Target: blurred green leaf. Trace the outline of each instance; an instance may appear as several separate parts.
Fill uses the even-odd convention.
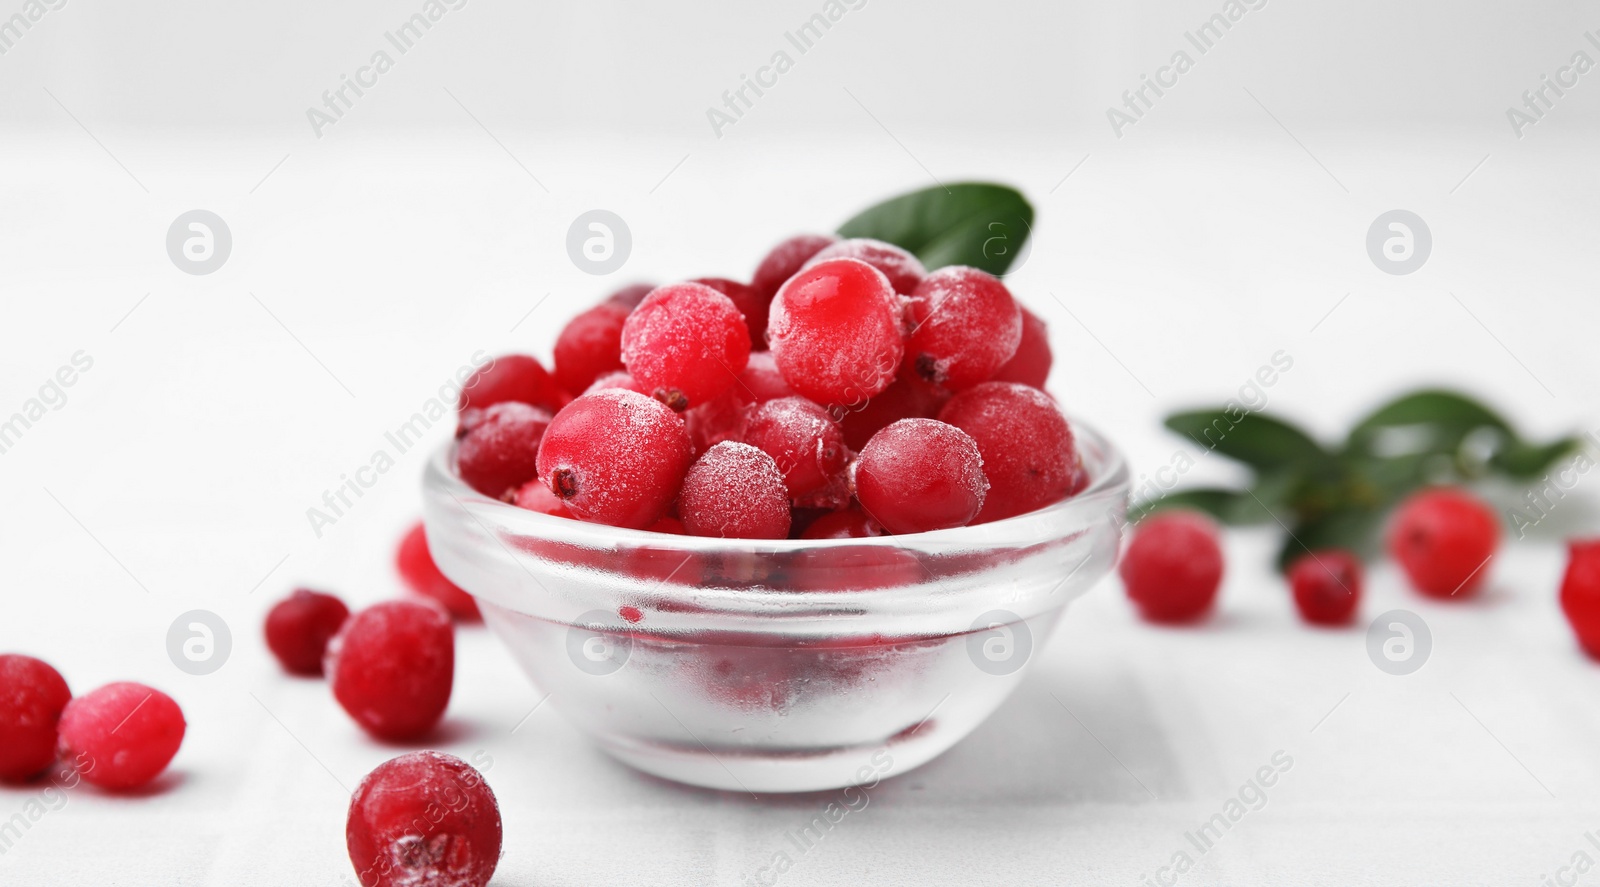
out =
[[[929,270],[951,265],[971,265],[998,276],[1004,274],[1021,253],[1030,235],[1035,212],[1024,196],[1014,188],[988,183],[958,183],[945,186],[937,186],[895,197],[863,211],[840,226],[838,232],[842,237],[865,237],[887,241],[914,253]]]
[[[1402,441],[1414,452],[1428,451],[1454,454],[1468,434],[1480,428],[1488,428],[1500,432],[1507,440],[1516,440],[1516,434],[1507,421],[1493,410],[1473,399],[1459,393],[1432,388],[1405,395],[1381,407],[1353,427],[1347,440],[1346,450],[1382,454],[1385,442]]]
[[[1576,452],[1581,443],[1577,438],[1567,437],[1543,446],[1527,444],[1515,440],[1490,458],[1490,464],[1517,480],[1528,480],[1537,478],[1546,472],[1548,468],[1565,456]]]
[[[1260,471],[1278,471],[1296,468],[1321,468],[1333,463],[1333,457],[1301,429],[1281,420],[1263,414],[1224,409],[1176,413],[1168,416],[1165,423],[1168,428],[1186,437],[1199,446],[1244,463]]]
[[[1206,513],[1222,523],[1232,525],[1248,525],[1270,522],[1272,517],[1249,492],[1214,488],[1194,488],[1170,493],[1161,498],[1138,506],[1130,515],[1130,519],[1136,521],[1156,512],[1171,509],[1192,509]]]
[[[1376,548],[1376,532],[1381,522],[1382,510],[1349,507],[1337,509],[1315,518],[1302,521],[1294,526],[1289,537],[1285,539],[1277,558],[1277,568],[1285,572],[1295,560],[1309,552],[1338,548],[1348,550],[1363,558],[1370,556]]]

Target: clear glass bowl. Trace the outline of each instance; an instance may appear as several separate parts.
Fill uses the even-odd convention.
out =
[[[919,766],[955,744],[998,707],[1019,682],[1066,607],[1107,573],[1116,560],[1130,478],[1122,456],[1102,435],[1074,422],[1080,452],[1092,480],[1084,493],[1040,510],[999,522],[931,533],[848,540],[733,540],[631,531],[540,514],[482,496],[459,481],[449,444],[431,458],[423,483],[429,547],[443,572],[477,599],[490,629],[504,642],[548,702],[614,756],[643,771],[693,785],[752,793],[820,790],[874,782]]]

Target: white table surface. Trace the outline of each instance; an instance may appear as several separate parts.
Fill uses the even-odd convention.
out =
[[[74,789],[0,857],[0,884],[253,885],[354,883],[342,840],[348,788],[396,750],[364,738],[318,682],[282,677],[258,640],[262,613],[297,582],[329,589],[360,605],[397,593],[391,546],[417,510],[421,452],[411,452],[320,539],[304,514],[477,349],[547,349],[562,321],[615,283],[639,277],[746,275],[766,245],[795,230],[827,228],[877,196],[943,179],[1006,177],[1037,198],[1038,239],[1013,288],[1050,322],[1058,362],[1051,383],[1075,412],[1111,432],[1144,470],[1167,462],[1181,443],[1159,431],[1159,416],[1178,406],[1220,402],[1280,348],[1296,362],[1270,394],[1273,406],[1327,436],[1400,386],[1437,380],[1481,391],[1537,436],[1596,428],[1596,181],[1590,144],[1543,131],[1523,142],[1483,134],[1421,141],[1297,132],[1314,158],[1275,126],[1225,141],[968,142],[908,133],[845,144],[643,139],[465,131],[454,136],[147,140],[63,121],[49,138],[0,143],[0,413],[10,414],[80,348],[95,359],[68,398],[0,458],[0,563],[6,564],[0,648],[43,656],[80,692],[116,678],[151,682],[180,700],[191,726],[170,774],[138,798]],[[1268,562],[1274,539],[1265,531],[1233,533],[1218,615],[1199,629],[1162,630],[1139,623],[1110,579],[1073,607],[1019,691],[966,741],[925,767],[885,783],[778,881],[782,884],[1142,884],[1278,750],[1295,763],[1254,809],[1183,877],[1182,884],[1534,884],[1570,860],[1600,823],[1600,667],[1580,657],[1554,603],[1565,533],[1600,529],[1593,477],[1525,542],[1507,546],[1481,599],[1448,605],[1418,599],[1386,564],[1373,570],[1361,628],[1329,632],[1302,628]],[[455,694],[438,748],[488,758],[507,833],[497,885],[744,884],[830,796],[750,797],[693,790],[637,775],[593,749],[536,694],[482,628],[461,631]],[[629,266],[607,281],[580,274],[564,257],[566,224],[597,205],[622,214],[636,240]],[[1395,606],[1418,612],[1434,632],[1433,658],[1411,677],[1384,675],[1365,656],[1364,620]],[[1409,278],[1380,274],[1364,254],[1366,226],[1395,206],[1421,213],[1435,234],[1433,258]],[[203,278],[176,272],[162,246],[171,219],[198,206],[220,213],[236,238],[229,264]],[[164,649],[168,624],[191,608],[214,610],[233,627],[232,659],[209,677],[180,673]],[[46,796],[35,786],[0,788],[0,822]],[[1208,458],[1185,481],[1237,476]]]

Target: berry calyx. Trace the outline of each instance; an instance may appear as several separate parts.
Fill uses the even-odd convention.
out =
[[[553,417],[549,412],[523,403],[508,401],[492,405],[477,415],[457,445],[456,458],[458,471],[463,481],[482,494],[498,499],[509,490],[536,476],[536,458],[540,442]]]
[[[454,670],[454,639],[451,621],[440,607],[410,601],[392,601],[376,604],[351,616],[329,646],[327,669],[335,698],[360,727],[379,739],[405,742],[430,732],[443,716],[451,694]]]
[[[863,511],[891,533],[903,534],[966,526],[980,513],[988,486],[978,445],[969,435],[954,426],[932,419],[904,419],[892,424],[876,434],[862,450],[854,468],[855,493]]]
[[[1489,571],[1488,564],[1498,545],[1500,529],[1497,517],[1485,503],[1462,490],[1441,487],[1416,492],[1401,504],[1392,520],[1387,539],[1390,553],[1400,564],[1415,588],[1427,596],[1445,599],[1463,599],[1472,595],[1483,585]]]
[[[1074,439],[1070,426],[1053,400],[1041,391],[1014,383],[987,382],[958,393],[940,410],[939,419],[963,429],[975,440],[982,454],[991,489],[976,523],[985,523],[1029,512],[1065,498],[1080,482]]]
[[[428,549],[425,526],[420,520],[410,527],[396,551],[396,566],[405,585],[413,592],[440,604],[457,620],[471,622],[480,621],[481,615],[474,599],[441,572]]]
[[[783,284],[803,267],[818,252],[836,242],[838,238],[831,235],[802,234],[790,238],[778,244],[764,257],[752,276],[752,288],[765,297],[769,303]]]
[[[327,645],[340,629],[349,614],[347,606],[336,596],[301,588],[294,591],[291,596],[279,602],[269,611],[264,628],[267,645],[286,672],[303,676],[322,676]]]
[[[992,376],[992,381],[1009,381],[1044,389],[1053,360],[1048,338],[1048,329],[1044,321],[1019,303],[1022,317],[1021,335],[1015,354]]]
[[[709,401],[733,387],[746,365],[752,344],[743,315],[728,297],[701,283],[681,283],[662,286],[651,292],[628,317],[622,332],[622,358],[631,376],[654,396],[677,411]]]
[[[956,392],[992,378],[1015,354],[1022,335],[1022,314],[1010,292],[997,278],[976,268],[953,266],[940,269],[922,279],[911,295],[907,308],[911,329],[906,348],[908,362],[923,380]]]
[[[839,241],[820,250],[807,261],[805,267],[809,268],[826,261],[844,258],[859,260],[872,266],[884,274],[895,292],[902,295],[910,295],[927,272],[921,262],[908,251],[887,242],[868,238],[854,238]]]
[[[779,467],[770,455],[749,444],[727,441],[711,446],[689,469],[678,501],[678,512],[687,533],[699,536],[757,539],[779,539],[787,537],[790,525],[789,499]]]
[[[796,392],[822,405],[861,405],[890,385],[903,357],[899,300],[883,273],[855,259],[839,259],[811,265],[784,284],[773,302],[768,331],[772,354],[783,377]]]
[[[471,408],[484,408],[506,401],[521,402],[553,412],[557,411],[570,399],[538,360],[530,356],[513,354],[498,357],[474,372],[464,383],[458,399],[458,412],[464,413]]]
[[[1307,623],[1332,626],[1348,624],[1356,614],[1362,594],[1363,570],[1360,559],[1350,551],[1339,549],[1329,549],[1306,553],[1293,562],[1288,573],[1293,598],[1300,615]]]
[[[1195,512],[1172,510],[1159,513],[1139,522],[1118,568],[1127,594],[1147,621],[1159,623],[1182,623],[1196,621],[1211,610],[1222,579],[1224,562],[1216,524],[1204,515]]]
[[[755,409],[743,434],[743,441],[762,450],[773,458],[782,474],[790,499],[798,499],[823,487],[844,468],[849,456],[844,444],[843,431],[822,407],[801,397],[786,397],[766,402]]]
[[[598,377],[624,369],[621,354],[621,332],[632,307],[608,300],[577,315],[563,328],[554,345],[554,378],[564,391],[577,393],[586,390]]]
[[[664,515],[678,493],[692,457],[689,435],[682,420],[661,402],[628,390],[608,389],[579,397],[555,416],[542,441],[537,458],[538,476],[579,519],[634,529],[643,529]]]
[[[1560,589],[1559,598],[1562,609],[1581,647],[1591,658],[1600,660],[1600,539],[1574,540],[1569,544],[1569,560]]]
[[[436,751],[418,751],[389,760],[365,776],[352,797],[347,817],[346,839],[349,855],[363,887],[485,887],[499,863],[503,835],[501,816],[495,796],[480,772],[457,757]]]
[[[111,790],[126,790],[144,786],[162,773],[179,750],[187,727],[179,705],[163,692],[138,683],[122,682],[106,685],[66,704],[58,725],[58,756],[73,765],[84,781]]]
[[[55,761],[58,722],[71,697],[67,683],[53,667],[36,658],[15,654],[0,655],[0,781],[18,782],[30,779],[45,771]]]

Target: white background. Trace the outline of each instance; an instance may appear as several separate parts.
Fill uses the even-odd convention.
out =
[[[119,678],[161,686],[184,705],[191,731],[170,775],[143,798],[112,798],[80,788],[0,857],[5,884],[344,884],[344,789],[397,750],[365,740],[317,683],[282,678],[258,641],[261,613],[298,582],[366,603],[398,593],[392,545],[417,510],[421,451],[411,453],[320,538],[305,515],[479,349],[547,351],[563,320],[623,281],[748,273],[768,245],[797,230],[825,230],[876,198],[939,181],[1002,179],[1028,191],[1039,209],[1033,253],[1011,284],[1051,325],[1060,398],[1125,445],[1140,471],[1167,463],[1182,444],[1158,428],[1167,410],[1222,402],[1280,349],[1296,363],[1270,391],[1271,406],[1331,439],[1365,409],[1409,385],[1444,382],[1481,393],[1536,437],[1600,428],[1596,389],[1594,102],[1591,73],[1519,140],[1504,110],[1587,44],[1600,19],[1577,4],[1268,4],[1251,12],[1120,140],[1104,113],[1221,4],[870,4],[851,12],[721,139],[704,113],[821,4],[519,6],[479,0],[451,12],[320,140],[304,112],[419,5],[84,4],[51,11],[0,59],[0,416],[10,415],[80,349],[95,365],[0,461],[0,553],[7,570],[0,648],[46,657],[80,692]],[[1362,622],[1393,606],[1416,610],[1434,629],[1434,659],[1410,678],[1382,675],[1365,657],[1363,632],[1301,628],[1268,562],[1271,533],[1234,533],[1220,613],[1200,630],[1156,630],[1137,622],[1111,579],[1071,611],[1022,690],[970,739],[924,769],[885,784],[780,883],[1142,883],[1279,748],[1295,767],[1182,883],[1540,883],[1600,828],[1596,667],[1578,655],[1554,602],[1566,535],[1600,531],[1593,477],[1526,541],[1508,546],[1481,601],[1445,606],[1419,600],[1386,565],[1374,570]],[[508,826],[502,885],[606,883],[740,884],[829,798],[762,799],[698,792],[637,776],[591,749],[536,695],[482,630],[464,630],[448,728],[433,744],[465,756],[486,752]],[[177,614],[199,607],[220,613],[234,629],[233,658],[214,676],[186,676],[168,661],[164,635]],[[622,215],[636,244],[626,268],[603,280],[579,272],[564,251],[568,223],[596,206]],[[1367,226],[1394,207],[1416,211],[1432,228],[1435,252],[1415,275],[1384,275],[1365,255]],[[196,207],[218,212],[233,230],[234,254],[209,277],[180,273],[163,247],[172,219]],[[0,788],[0,819],[41,797],[36,787]],[[1208,458],[1185,481],[1232,475]]]

